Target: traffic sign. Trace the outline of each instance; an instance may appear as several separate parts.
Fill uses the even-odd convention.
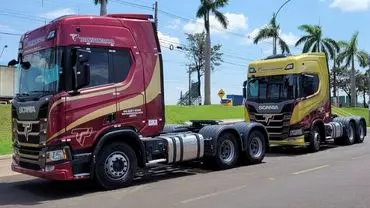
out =
[[[223,89],[220,89],[218,93],[218,96],[222,99],[224,97],[225,93]]]

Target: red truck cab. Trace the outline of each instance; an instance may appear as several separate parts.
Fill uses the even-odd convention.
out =
[[[22,36],[19,51],[19,59],[21,63],[19,69],[19,91],[12,106],[13,127],[14,131],[13,137],[15,148],[13,170],[38,176],[64,180],[74,179],[80,173],[86,173],[87,167],[71,164],[67,157],[90,155],[93,148],[102,132],[108,132],[121,126],[127,129],[133,129],[143,136],[154,136],[160,133],[164,124],[164,110],[162,76],[163,71],[161,53],[157,37],[149,15],[120,14],[104,16],[65,16]]]

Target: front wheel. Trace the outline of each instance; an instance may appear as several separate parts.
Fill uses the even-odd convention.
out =
[[[312,152],[316,152],[320,150],[321,137],[320,130],[318,126],[314,126],[314,127],[311,131],[310,136],[309,134],[310,139],[309,150]]]
[[[265,156],[266,148],[266,140],[263,134],[259,131],[252,131],[248,138],[246,151],[245,154],[246,158],[246,163],[249,164],[256,164],[261,163]]]
[[[131,147],[124,143],[113,143],[109,144],[102,149],[99,154],[95,166],[95,170],[96,180],[100,186],[106,189],[114,189],[129,186],[131,183],[136,173],[137,165],[137,159],[135,153]]]

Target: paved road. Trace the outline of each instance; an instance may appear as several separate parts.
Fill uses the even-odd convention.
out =
[[[210,207],[215,208],[220,207],[287,208],[304,208],[308,207],[323,208],[370,208],[370,138],[366,138],[365,143],[346,147],[329,147],[317,153],[307,154],[300,150],[291,150],[283,154],[279,149],[268,155],[263,164],[252,166],[241,167],[230,170],[214,172],[199,168],[195,165],[179,169],[167,170],[155,170],[150,174],[136,181],[134,186],[124,189],[102,192],[87,182],[69,183],[61,183],[51,182],[20,175],[0,178],[0,207],[20,207],[25,206],[30,207],[102,207],[106,208],[121,207]]]

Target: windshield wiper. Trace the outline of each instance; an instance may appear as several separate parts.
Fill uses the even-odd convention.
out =
[[[29,96],[29,94],[27,93],[17,93],[17,96],[22,96],[20,97]]]

